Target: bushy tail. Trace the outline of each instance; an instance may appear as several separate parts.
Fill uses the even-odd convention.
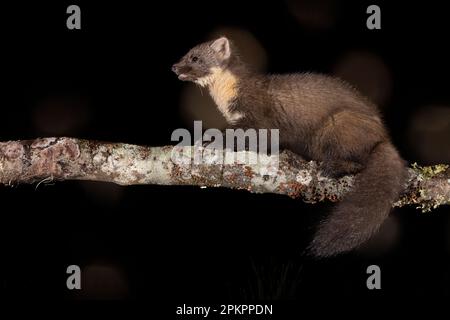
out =
[[[354,187],[334,209],[328,217],[320,224],[309,249],[312,254],[319,257],[326,257],[331,256],[354,249],[366,241],[377,231],[389,214],[393,203],[397,200],[406,177],[406,169],[405,164],[394,147],[390,142],[382,142],[373,149],[366,166],[356,177]]]

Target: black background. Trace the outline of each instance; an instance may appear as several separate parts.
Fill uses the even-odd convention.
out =
[[[139,299],[165,303],[173,308],[176,304],[236,301],[257,301],[263,299],[298,300],[300,305],[306,299],[328,300],[409,297],[441,297],[450,295],[449,242],[449,210],[447,206],[423,215],[412,207],[395,210],[403,233],[394,248],[383,254],[361,254],[357,252],[327,260],[316,261],[302,257],[320,213],[327,212],[329,205],[308,205],[280,196],[190,187],[120,186],[71,181],[37,186],[0,187],[1,291],[8,298],[31,300],[46,298],[61,300],[100,298]],[[339,15],[334,28],[323,31],[309,31],[298,24],[283,1],[261,2],[229,1],[195,1],[115,2],[62,1],[2,5],[0,22],[1,46],[1,141],[59,135],[149,145],[169,145],[173,129],[190,126],[179,115],[180,93],[184,85],[170,72],[170,66],[192,46],[204,40],[216,26],[229,25],[249,30],[268,52],[268,70],[273,73],[307,70],[330,73],[337,58],[350,49],[365,49],[380,56],[392,72],[394,87],[384,115],[394,142],[406,160],[420,162],[405,134],[408,120],[417,108],[425,104],[450,105],[448,32],[447,13],[439,3],[410,4],[378,3],[382,10],[382,30],[370,31],[365,27],[367,2],[336,2]],[[72,292],[66,289],[66,267],[73,263],[85,268],[94,262],[120,271],[121,290],[115,290],[116,278],[105,278],[112,288],[98,293],[87,290]],[[374,292],[366,289],[366,267],[375,263],[382,268],[382,290]],[[82,8],[82,30],[66,29],[66,7],[74,3]],[[36,126],[40,103],[49,99],[69,108],[43,115],[44,125]],[[62,121],[79,116],[84,111],[84,118],[68,129],[54,130]],[[287,280],[280,280],[281,269],[288,272]]]

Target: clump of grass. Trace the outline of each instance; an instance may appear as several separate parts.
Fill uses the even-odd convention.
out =
[[[300,282],[302,267],[295,264],[293,261],[281,262],[272,257],[267,260],[269,261],[258,262],[252,258],[250,262],[251,264],[251,271],[249,276],[247,288],[242,290],[243,298],[254,301],[263,300],[267,301],[282,300],[287,300],[294,299]]]

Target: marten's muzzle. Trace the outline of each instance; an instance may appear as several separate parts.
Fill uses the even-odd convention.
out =
[[[191,70],[191,67],[184,65],[180,63],[177,63],[172,66],[172,71],[177,75],[180,80],[186,80],[189,78],[188,74]]]

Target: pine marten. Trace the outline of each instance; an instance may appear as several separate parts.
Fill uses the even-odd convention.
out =
[[[230,126],[234,128],[279,129],[280,139],[280,148],[288,149],[307,159],[315,160],[322,163],[322,173],[332,177],[339,177],[349,174],[357,174],[354,187],[319,225],[308,251],[315,256],[328,257],[352,250],[368,240],[379,228],[388,215],[393,204],[398,198],[406,178],[406,165],[391,142],[376,106],[364,96],[345,82],[333,77],[312,73],[300,73],[281,75],[264,75],[253,72],[242,62],[234,45],[225,36],[212,41],[203,43],[194,47],[177,63],[172,68],[180,80],[193,82],[203,87],[207,87],[213,99]]]

